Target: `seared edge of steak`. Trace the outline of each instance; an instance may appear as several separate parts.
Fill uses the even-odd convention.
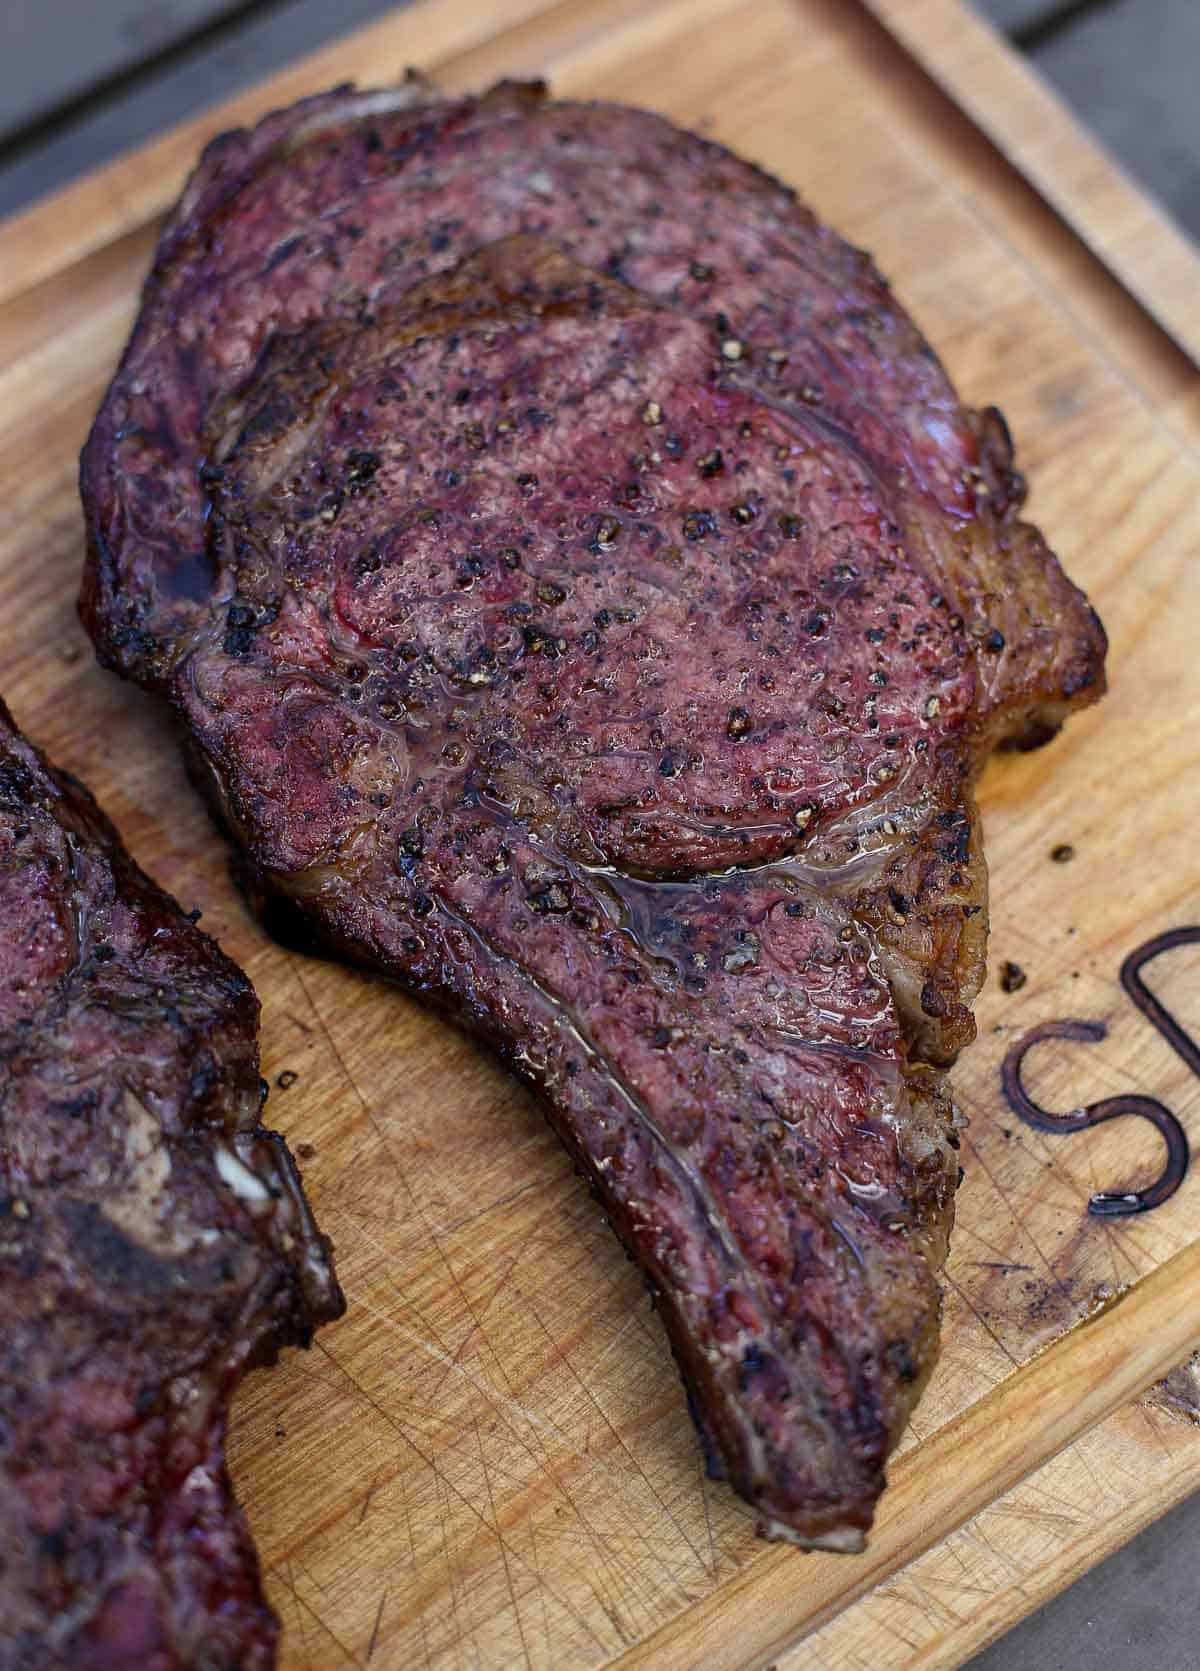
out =
[[[314,1328],[344,1310],[326,1239],[317,1230],[284,1140],[258,1123],[265,1088],[257,1071],[257,999],[242,972],[133,863],[85,788],[53,768],[21,737],[0,703],[0,1370],[0,1666],[9,1671],[46,1667],[270,1667],[278,1626],[262,1595],[256,1554],[224,1467],[223,1441],[228,1403],[242,1372],[310,1339]]]

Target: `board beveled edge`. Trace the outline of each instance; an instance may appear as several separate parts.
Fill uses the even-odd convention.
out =
[[[976,1403],[896,1460],[866,1552],[853,1557],[815,1554],[800,1558],[789,1546],[771,1546],[712,1592],[611,1663],[622,1671],[747,1671],[764,1666],[1012,1489],[1081,1436],[1132,1401],[1200,1345],[1200,1243],[1194,1243],[1130,1287],[1103,1311],[1074,1327]]]
[[[968,1617],[944,1607],[937,1640],[916,1646],[903,1671],[958,1671],[973,1657],[998,1640],[1174,1508],[1200,1486],[1200,1447],[1192,1434],[1189,1454],[1151,1494],[1128,1498],[1121,1515],[1094,1517],[1087,1534],[1053,1550],[1049,1558],[1031,1567],[1014,1567],[1013,1554],[994,1524],[996,1515],[1020,1524],[1023,1518],[1013,1499],[1028,1492],[1054,1493],[1057,1465],[1088,1449],[1088,1468],[1096,1466],[1095,1450],[1101,1447],[1100,1466],[1113,1462],[1128,1442],[1127,1428],[1140,1412],[1145,1420],[1152,1392],[1121,1407],[955,1530],[893,1575],[899,1589],[911,1569],[915,1583],[925,1586],[924,1560],[963,1538],[982,1544],[1008,1567],[1008,1583],[973,1604]],[[822,1667],[828,1635],[842,1630],[877,1633],[879,1626],[858,1616],[891,1581],[887,1580],[775,1657],[773,1671],[813,1671],[814,1664]]]

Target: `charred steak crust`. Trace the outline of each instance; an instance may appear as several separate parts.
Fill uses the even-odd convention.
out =
[[[86,790],[51,767],[20,735],[0,703],[0,1414],[0,1671],[262,1668],[275,1664],[276,1619],[263,1599],[255,1550],[223,1466],[227,1403],[242,1372],[291,1344],[307,1344],[315,1326],[344,1309],[326,1242],[315,1227],[284,1140],[258,1123],[263,1093],[256,1046],[258,1004],[246,978],[132,862]]]
[[[969,412],[874,268],[761,171],[648,113],[546,100],[538,87],[502,85],[482,98],[440,102],[418,85],[375,95],[336,90],[210,146],[163,236],[138,323],[82,459],[90,549],[81,610],[105,663],[165,695],[187,723],[193,770],[236,843],[247,892],[275,930],[396,978],[485,1039],[532,1084],[656,1294],[709,1456],[779,1537],[859,1548],[894,1444],[933,1363],[958,1158],[942,1069],[971,1035],[986,938],[986,881],[971,783],[991,746],[1040,742],[1103,688],[1103,629],[1020,510],[1024,491],[1000,414]]]

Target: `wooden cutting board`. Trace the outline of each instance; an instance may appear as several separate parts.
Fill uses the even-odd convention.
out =
[[[245,965],[261,995],[271,1118],[299,1150],[316,1212],[335,1239],[350,1312],[313,1347],[247,1384],[235,1409],[230,1460],[285,1627],[284,1668],[324,1667],[866,1667],[952,1666],[1200,1481],[1200,1430],[1189,1427],[1187,1374],[1153,1404],[1130,1402],[1200,1344],[1200,1175],[1157,1212],[1116,1222],[1086,1216],[1088,1194],[1152,1176],[1159,1140],[1138,1120],[1063,1139],[1023,1127],[1002,1102],[998,1068],[1007,1046],[1032,1024],[1066,1016],[1105,1021],[1104,1043],[1041,1047],[1028,1076],[1039,1100],[1058,1110],[1128,1089],[1162,1098],[1200,1142],[1200,1083],[1123,995],[1116,978],[1122,956],[1156,932],[1200,920],[1197,856],[1200,585],[1200,378],[1133,294],[1045,202],[887,30],[887,1],[733,0],[450,0],[401,12],[0,227],[0,687],[31,734],[96,788],[139,858]],[[763,1546],[733,1495],[705,1481],[676,1375],[647,1298],[528,1097],[468,1043],[381,984],[279,950],[250,921],[225,875],[225,855],[187,784],[159,707],[95,668],[73,613],[81,550],[75,456],[126,332],[160,215],[204,136],[337,79],[387,80],[413,62],[449,89],[479,87],[501,74],[546,74],[558,92],[641,102],[712,134],[794,182],[828,219],[873,251],[971,399],[1005,407],[1034,485],[1032,510],[1100,609],[1112,638],[1113,693],[1044,752],[992,763],[982,793],[993,880],[993,962],[1018,961],[1029,979],[1007,997],[992,978],[978,1004],[980,1039],[954,1074],[968,1129],[941,1362],[897,1462],[868,1554],[843,1559]],[[1147,977],[1187,1028],[1200,1033],[1196,948],[1172,952]]]

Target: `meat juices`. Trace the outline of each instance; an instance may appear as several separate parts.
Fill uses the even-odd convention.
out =
[[[81,610],[104,663],[164,695],[185,722],[193,771],[236,845],[246,893],[278,934],[395,978],[486,1041],[533,1086],[656,1297],[711,1467],[754,1504],[766,1534],[831,1549],[860,1549],[898,1436],[933,1364],[959,1160],[943,1069],[975,1031],[969,1008],[985,970],[986,880],[971,783],[991,746],[1039,743],[1103,689],[1103,629],[1020,509],[1024,491],[1001,416],[962,408],[939,363],[871,265],[762,172],[642,111],[548,101],[538,87],[503,85],[481,98],[439,102],[425,89],[322,95],[211,145],[165,230],[132,339],[85,450],[82,482],[91,543]]]
[[[0,1462],[0,1666],[6,1671],[77,1667],[81,1671],[165,1671],[204,1665],[261,1671],[275,1663],[276,1620],[263,1598],[255,1550],[225,1470],[222,1447],[229,1399],[244,1369],[271,1359],[344,1309],[326,1241],[316,1229],[283,1139],[257,1123],[263,1095],[256,1043],[258,1003],[246,978],[132,862],[85,789],[51,767],[20,735],[0,703]]]

